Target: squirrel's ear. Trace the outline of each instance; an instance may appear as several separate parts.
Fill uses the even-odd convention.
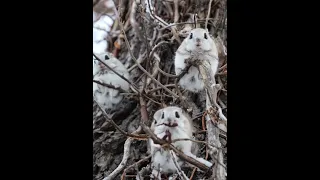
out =
[[[163,111],[163,109],[159,109],[161,110],[156,111],[153,117],[156,121],[157,120],[161,118],[160,117]]]

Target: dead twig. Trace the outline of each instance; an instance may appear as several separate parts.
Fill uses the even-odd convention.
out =
[[[124,90],[120,87],[116,87],[110,84],[103,83],[96,80],[93,80],[93,82],[106,87],[109,88],[117,90],[119,90],[120,93],[128,93],[128,92]]]
[[[161,139],[157,137],[156,136],[150,129],[150,128],[145,125],[144,123],[140,122],[140,124],[144,132],[149,135],[149,137],[153,140],[154,144],[158,144],[162,146],[167,146],[175,152],[182,160],[186,161],[191,164],[195,166],[204,171],[208,171],[211,175],[211,170],[207,166],[192,158],[186,155],[182,152],[175,148],[172,144],[168,144],[167,141]]]
[[[150,90],[146,92],[148,94],[162,89],[162,87],[158,87],[160,88],[155,88]],[[164,85],[167,87],[175,87],[175,84],[166,84],[168,85]]]
[[[124,169],[123,173],[121,177],[121,180],[125,180],[124,179],[126,175],[126,171],[128,171],[130,169],[143,162],[146,161],[151,158],[151,155],[148,155],[148,156],[138,161]]]
[[[144,140],[149,136],[145,135],[137,135],[133,133],[129,134],[129,133],[122,130],[113,120],[109,118],[107,114],[99,104],[94,99],[94,101],[97,105],[97,106],[102,113],[104,118],[106,119],[106,121],[110,122],[112,125],[124,135],[128,137],[131,137],[137,139]]]
[[[150,58],[154,55],[153,54],[157,48],[161,46],[163,44],[169,44],[171,43],[166,41],[162,41],[158,43],[158,44],[154,46],[149,55],[149,59]]]
[[[219,149],[223,149],[222,148],[217,146],[213,144],[210,144],[204,141],[200,141],[192,139],[184,138],[177,138],[179,139],[172,140],[172,143],[179,141],[192,141],[192,142],[205,144],[209,146],[215,147]]]
[[[130,147],[133,140],[134,139],[130,137],[125,141],[124,148],[124,152],[122,160],[116,169],[110,174],[105,178],[102,180],[112,180],[125,168],[128,158],[130,154]],[[141,131],[141,127],[140,127],[133,133],[139,133]]]
[[[175,154],[171,149],[170,151],[171,157],[173,161],[179,176],[180,177],[185,180],[188,180],[188,178],[185,174],[181,169],[177,161],[177,158]]]
[[[179,10],[178,12],[179,8],[179,0],[174,0],[174,10],[175,8],[174,13],[174,23],[178,22],[179,18]]]
[[[211,9],[212,0],[210,0],[209,5],[207,16],[205,24],[205,28],[207,29],[208,20],[210,15]]]
[[[118,19],[119,19],[119,23],[120,27],[123,32],[126,45],[130,54],[132,58],[139,68],[140,69],[149,77],[156,83],[176,98],[180,97],[167,88],[153,77],[152,76],[152,75],[143,68],[137,61],[137,60],[134,56],[131,50],[129,49],[131,49],[130,45],[126,36],[126,34],[123,28],[123,24],[122,23],[119,15],[117,10],[115,6],[114,5],[114,10],[116,14]]]
[[[157,67],[159,71],[160,72],[164,75],[168,77],[175,78],[179,77],[179,75],[175,75],[167,73],[162,70],[157,66]]]

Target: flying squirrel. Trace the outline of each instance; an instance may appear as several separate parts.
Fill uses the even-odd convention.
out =
[[[122,90],[129,91],[129,83],[127,82],[99,61],[94,59],[93,74],[93,79],[102,83],[114,86],[115,88],[106,87],[95,82],[93,82],[93,96],[99,105],[103,107],[106,112],[109,113],[115,109],[116,105],[122,101],[123,97],[120,92],[117,88],[121,88]],[[124,77],[129,79],[129,73],[127,69],[118,59],[114,57],[111,53],[105,52],[106,53],[97,54],[97,57],[101,60],[111,68]]]
[[[218,50],[213,40],[210,36],[208,30],[200,28],[196,28],[191,30],[189,34],[183,41],[179,47],[176,52],[174,61],[175,69],[175,74],[180,75],[185,68],[186,68],[188,64],[187,60],[191,58],[191,61],[197,60],[209,62],[213,76],[216,74],[218,67],[219,63],[218,54]],[[204,83],[198,70],[195,66],[191,66],[186,74],[180,79],[179,84],[182,88],[192,92],[198,92],[204,89]]]
[[[186,112],[184,112],[181,108],[174,106],[170,106],[156,111],[153,117],[153,121],[150,128],[158,138],[166,140],[172,141],[176,139],[194,139],[192,134],[195,130],[192,121]],[[153,140],[149,139],[150,152],[152,156],[151,161],[152,172],[152,176],[155,177],[162,173],[172,173],[176,172],[176,168],[169,151],[164,149],[158,144],[154,144]],[[186,155],[204,164],[209,167],[211,167],[212,163],[202,158],[198,158],[193,154],[197,154],[198,149],[198,145],[192,141],[177,141],[171,144]],[[177,158],[177,161],[180,167],[184,162],[180,158]]]

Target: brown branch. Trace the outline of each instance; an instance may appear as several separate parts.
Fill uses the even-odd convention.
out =
[[[208,145],[214,147],[218,149],[222,149],[221,150],[224,148],[220,147],[219,147],[215,145],[207,143],[208,142],[194,140],[186,138],[182,138],[180,139],[171,140],[173,141],[170,143],[173,143],[177,141],[192,141],[193,142],[206,144],[208,147]],[[218,161],[217,161],[219,164],[225,168],[226,168],[226,166],[220,162]]]
[[[192,180],[193,177],[195,173],[197,168],[194,168],[191,175],[189,179]]]
[[[219,68],[219,72],[220,71],[226,68],[227,67],[227,63],[225,64]]]
[[[148,94],[162,89],[162,87],[157,88],[151,89],[152,90],[145,92]],[[168,85],[164,85],[167,87],[175,87],[175,84],[166,84]]]
[[[140,122],[140,124],[144,132],[149,135],[149,137],[153,140],[154,144],[158,144],[162,146],[170,145],[169,146],[169,148],[173,150],[182,160],[186,161],[191,164],[195,166],[204,171],[208,171],[211,175],[211,170],[205,165],[190,157],[186,155],[182,152],[175,148],[172,144],[168,144],[168,142],[157,137],[156,136],[150,129],[150,128],[146,126],[143,122]]]
[[[159,71],[160,72],[164,75],[168,77],[175,78],[179,77],[179,75],[175,75],[167,73],[162,70],[158,67],[157,68]]]
[[[162,45],[163,44],[170,44],[170,42],[165,41],[161,41],[161,42],[154,46],[153,49],[152,48],[150,55],[149,53],[149,58],[151,58],[156,49]]]
[[[143,97],[141,97],[139,98],[140,102],[140,106],[141,120],[144,122],[148,122],[148,112],[147,112],[145,100],[144,101]]]

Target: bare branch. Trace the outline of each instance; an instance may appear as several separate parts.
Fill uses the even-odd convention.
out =
[[[122,180],[124,180],[124,176],[126,175],[126,171],[127,171],[132,168],[141,163],[151,158],[151,155],[148,155],[148,156],[138,161],[124,169],[121,179]]]
[[[208,20],[210,16],[211,7],[212,1],[213,0],[210,0],[209,5],[209,7],[206,20],[205,25],[206,30],[207,28]]]
[[[119,90],[120,93],[128,93],[128,92],[124,90],[120,87],[116,87],[110,84],[106,84],[98,81],[97,80],[93,80],[93,82],[106,87],[109,88],[116,89],[114,90]]]
[[[145,139],[149,136],[145,135],[139,135],[133,134],[135,133],[130,134],[122,130],[113,120],[109,118],[107,114],[104,110],[99,104],[99,103],[94,100],[100,110],[103,114],[104,118],[109,122],[118,130],[124,135],[130,137],[138,139]]]
[[[152,76],[152,75],[145,70],[137,61],[137,60],[134,56],[131,50],[130,45],[126,36],[126,34],[123,28],[123,25],[120,19],[120,17],[116,8],[114,6],[115,12],[119,20],[119,24],[121,28],[121,29],[123,32],[125,41],[130,54],[132,58],[140,69],[155,82],[164,89],[172,95],[177,98],[180,97],[167,88],[153,77]]]
[[[149,178],[150,173],[159,180],[163,177],[156,176],[148,163],[151,157],[148,153],[145,142],[131,143],[135,140],[144,141],[152,139],[154,143],[163,147],[171,155],[177,171],[170,179],[189,179],[199,179],[226,180],[226,166],[223,158],[226,153],[226,130],[227,120],[226,115],[227,105],[226,101],[227,93],[227,47],[226,33],[227,28],[226,17],[226,1],[216,0],[210,0],[198,2],[194,0],[189,1],[169,0],[94,0],[94,13],[99,10],[94,16],[94,21],[99,20],[99,16],[108,15],[113,18],[113,25],[104,40],[107,39],[108,48],[106,51],[111,52],[123,63],[130,73],[130,78],[125,79],[121,73],[113,72],[130,84],[130,89],[126,91],[116,85],[104,83],[96,78],[92,82],[108,88],[115,89],[128,98],[119,104],[119,109],[123,113],[116,113],[114,117],[108,114],[94,101],[93,133],[94,139],[94,152],[93,156],[94,180],[108,180],[120,178],[121,180],[130,179],[144,180]],[[174,73],[174,53],[181,42],[194,27],[203,27],[208,29],[218,49],[219,66],[214,78],[210,73],[207,64],[188,64],[179,76]],[[192,138],[183,138],[175,139],[170,142],[157,137],[149,127],[151,115],[160,108],[174,105],[183,108],[190,116],[196,128],[194,134],[200,139]],[[197,67],[205,83],[205,93],[196,93],[189,92],[179,87],[179,81],[188,71],[191,66]],[[174,146],[179,141],[191,141],[200,148],[200,152],[191,153],[182,151]],[[182,171],[183,166],[179,166],[180,160],[189,167]],[[112,145],[113,152],[103,148]],[[169,174],[161,173],[167,180]],[[112,161],[116,161],[116,166],[112,165]],[[103,62],[96,60],[108,68]],[[101,17],[99,23],[104,23]],[[138,130],[142,130],[136,133],[130,133]],[[123,102],[129,101],[128,106]],[[118,151],[114,148],[124,150]],[[103,31],[94,31],[99,33]]]
[[[128,158],[130,154],[130,147],[133,140],[130,136],[125,142],[124,147],[124,152],[122,160],[118,167],[109,175],[105,178],[102,180],[113,180],[125,167],[127,163]],[[142,128],[138,128],[135,132],[136,133],[140,131],[141,129]]]
[[[149,55],[149,58],[151,58],[156,49],[162,45],[163,44],[170,44],[170,42],[165,41],[161,41],[161,42],[154,46]]]
[[[178,0],[174,0],[174,9],[175,7],[174,16],[174,23],[178,22],[179,18],[179,13],[178,8],[179,10],[179,4]]]
[[[186,161],[191,164],[197,167],[202,170],[210,172],[212,171],[205,165],[190,157],[186,155],[182,152],[175,148],[172,144],[168,144],[168,142],[157,137],[156,136],[145,124],[141,122],[140,124],[144,132],[148,134],[155,144],[165,145],[166,146],[170,146],[168,147],[174,151],[174,152],[178,154],[178,155],[182,160]]]
[[[183,179],[186,180],[188,180],[188,178],[185,174],[181,169],[178,163],[177,162],[177,158],[175,154],[171,149],[170,151],[171,157],[173,161],[179,176]]]

